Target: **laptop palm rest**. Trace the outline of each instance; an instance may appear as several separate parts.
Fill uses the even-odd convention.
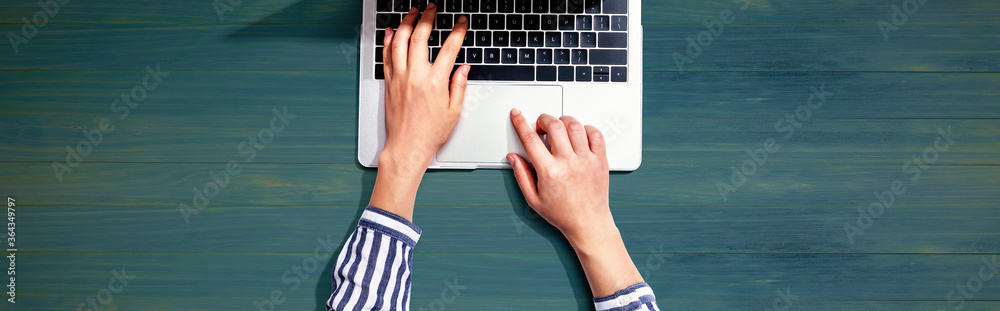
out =
[[[526,158],[526,154],[510,122],[510,109],[516,108],[520,109],[534,129],[536,118],[544,112],[558,117],[562,115],[562,86],[524,85],[468,85],[464,102],[462,115],[451,137],[439,151],[437,155],[437,161],[445,163],[468,163],[501,164],[507,163],[506,154],[510,152],[517,153]]]

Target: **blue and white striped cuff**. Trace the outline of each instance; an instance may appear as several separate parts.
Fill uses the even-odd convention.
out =
[[[358,225],[363,227],[383,233],[399,240],[411,247],[415,247],[422,231],[411,222],[393,213],[371,206],[367,206],[361,217]]]
[[[655,310],[655,297],[651,288],[644,282],[640,282],[632,285],[609,296],[594,299],[595,307],[597,311],[641,310]]]

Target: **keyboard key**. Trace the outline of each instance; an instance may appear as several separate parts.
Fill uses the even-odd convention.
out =
[[[533,0],[533,9],[532,9],[534,13],[549,13],[549,0]]]
[[[599,75],[609,75],[610,71],[608,66],[597,66],[593,67],[593,74],[595,77]]]
[[[515,0],[515,12],[520,13],[530,13],[532,5],[531,0]]]
[[[483,60],[483,52],[481,48],[467,48],[466,51],[466,61],[471,64],[476,63],[481,63]]]
[[[596,82],[608,82],[609,80],[609,75],[607,74],[597,74],[596,71],[593,75],[593,81]]]
[[[557,75],[556,66],[537,66],[536,69],[536,81],[556,81]]]
[[[439,31],[431,31],[428,38],[428,46],[434,47],[435,46],[441,46],[440,33]]]
[[[505,31],[499,31],[493,33],[493,46],[504,47],[508,46],[509,44],[509,33]]]
[[[385,32],[385,30],[379,29],[380,30],[376,30],[375,40],[375,44],[379,46],[382,46],[384,42]]]
[[[528,46],[533,47],[540,47],[544,46],[545,40],[544,33],[542,32],[538,32],[534,31],[532,32],[528,32]]]
[[[578,47],[579,43],[579,33],[575,32],[563,32],[563,47]]]
[[[449,30],[447,31],[441,31],[441,37],[440,35],[441,41],[441,45],[444,45],[444,42],[450,37],[451,31]]]
[[[570,50],[568,49],[556,49],[554,52],[554,63],[557,64],[569,64],[570,62]]]
[[[518,65],[504,66],[472,65],[469,72],[468,77],[469,80],[485,80],[508,81],[534,81],[535,71],[534,66],[522,66]]]
[[[558,32],[546,32],[545,35],[546,46],[549,47],[560,47],[561,45],[561,34]]]
[[[444,7],[444,11],[457,13],[462,11],[462,0],[446,0]]]
[[[477,31],[475,36],[476,40],[474,41],[476,41],[475,45],[478,46],[491,46],[492,44],[492,39],[491,32],[487,31]]]
[[[378,46],[380,47],[376,47],[375,52],[375,62],[379,63],[383,62],[383,55],[384,47]]]
[[[591,67],[587,66],[577,66],[576,69],[576,81],[579,82],[588,82],[592,81],[591,76],[592,75],[591,71]]]
[[[463,12],[470,13],[480,12],[479,11],[479,1],[473,0],[465,0],[464,3],[463,8]]]
[[[597,13],[601,13],[601,4],[602,0],[586,0],[584,1],[585,7],[585,13],[589,13],[592,14]]]
[[[427,3],[427,0],[412,0],[410,6],[413,7],[417,7],[419,11],[423,11],[426,7]]]
[[[506,27],[505,21],[504,14],[490,14],[489,17],[489,29],[494,30],[502,30]]]
[[[380,0],[375,3],[377,3],[376,8],[376,12],[391,12],[392,10],[393,2],[390,0]]]
[[[451,29],[454,27],[453,22],[453,14],[437,14],[436,18],[436,22],[435,29]]]
[[[511,32],[510,41],[510,46],[515,47],[523,47],[527,46],[527,33],[522,31],[515,31]]]
[[[541,64],[551,64],[552,62],[552,50],[550,49],[537,49],[536,52],[536,63]]]
[[[489,18],[487,14],[473,14],[471,18],[470,29],[489,29]]]
[[[591,32],[582,32],[581,35],[580,43],[580,47],[596,47],[597,45],[597,33]]]
[[[574,81],[575,77],[574,67],[570,66],[559,66],[558,69],[558,80],[561,81]]]
[[[540,16],[538,15],[523,15],[523,29],[526,30],[539,30],[540,28]]]
[[[588,53],[586,49],[573,49],[571,52],[571,59],[573,64],[587,64]]]
[[[589,15],[579,15],[577,16],[576,17],[576,29],[579,30],[591,30],[592,28],[593,21],[593,17]]]
[[[584,13],[584,0],[567,0],[567,13]]]
[[[470,47],[475,45],[475,31],[468,30],[466,33],[462,46],[466,47]]]
[[[437,58],[437,57],[440,52],[440,48],[439,47],[435,47],[430,49],[429,58],[430,58],[429,61],[433,63]]]
[[[611,17],[611,30],[616,31],[628,31],[628,25],[627,16],[621,15],[616,15]]]
[[[611,70],[611,81],[614,82],[627,82],[627,67],[612,67]]]
[[[603,32],[599,34],[598,39],[599,47],[606,48],[627,48],[627,33],[615,32]]]
[[[590,51],[590,64],[601,65],[623,65],[627,64],[627,50],[619,49],[594,49]]]
[[[534,64],[535,62],[535,49],[519,49],[518,54],[518,63],[523,64]]]
[[[554,13],[566,13],[566,0],[550,0],[549,12]]]
[[[610,16],[604,15],[598,15],[594,17],[594,30],[597,31],[606,31],[610,29],[609,27],[610,21]]]
[[[499,48],[487,48],[483,50],[484,63],[500,63],[500,57],[501,57]]]
[[[501,62],[505,64],[515,64],[518,62],[518,58],[519,54],[517,50],[518,49],[506,48],[501,50]]]
[[[393,6],[393,11],[398,12],[408,12],[409,8],[410,8],[410,4],[408,0],[392,0]]]
[[[513,13],[514,11],[515,0],[499,0],[497,6],[497,8],[498,12],[503,13]]]
[[[557,30],[558,28],[559,19],[557,15],[542,15],[541,18],[541,30]]]
[[[560,30],[574,30],[575,22],[574,16],[572,15],[559,15],[559,22],[558,20]]]
[[[376,80],[384,80],[384,69],[382,64],[376,64],[375,67],[374,71],[374,75]]]
[[[509,30],[521,30],[522,28],[522,16],[520,15],[516,15],[510,14],[506,16],[506,29]]]
[[[603,13],[614,14],[627,14],[627,0],[603,0]]]
[[[497,10],[497,0],[480,0],[480,12],[487,13],[495,13]],[[476,1],[474,0],[469,0],[472,1]]]
[[[464,48],[463,47],[457,55],[456,54],[456,58],[455,62],[458,63],[464,63],[465,61],[466,52]]]
[[[375,21],[376,27],[378,29],[384,29],[388,27],[394,27],[392,25],[393,17],[400,20],[399,14],[393,13],[377,13]],[[397,25],[400,22],[396,22]]]

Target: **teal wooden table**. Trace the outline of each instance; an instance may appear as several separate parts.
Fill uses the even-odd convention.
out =
[[[996,1],[712,1],[645,1],[642,13],[645,33],[643,164],[637,171],[611,175],[611,207],[634,260],[665,310],[1000,310],[1000,275],[992,265],[1000,248],[1000,9]],[[0,47],[0,189],[16,201],[16,304],[2,303],[3,310],[68,310],[98,306],[106,310],[319,310],[329,293],[332,262],[368,199],[376,171],[356,165],[357,93],[357,30],[361,1],[52,0],[44,7],[34,0],[0,2],[0,28],[7,39]],[[430,171],[421,186],[414,220],[425,232],[414,256],[412,307],[416,310],[585,310],[592,307],[585,279],[566,241],[526,206],[508,170]],[[292,115],[271,128],[276,109]],[[731,20],[707,29],[722,14]]]

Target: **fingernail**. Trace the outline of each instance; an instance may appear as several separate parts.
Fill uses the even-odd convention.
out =
[[[419,10],[415,7],[411,7],[411,9],[409,11],[410,14],[415,13]]]
[[[429,10],[434,9],[436,6],[434,2],[430,2],[429,4],[428,2],[427,9]]]
[[[460,16],[457,21],[459,23],[463,23],[467,22],[467,17],[466,19],[465,15],[460,15]]]
[[[461,68],[462,72],[463,75],[468,76],[471,66],[466,64],[461,66],[463,67]]]
[[[513,164],[514,160],[514,159],[513,155],[509,154],[507,156],[508,161]]]
[[[515,108],[513,108],[511,112],[512,116],[517,116],[521,114],[521,111],[519,109]]]

